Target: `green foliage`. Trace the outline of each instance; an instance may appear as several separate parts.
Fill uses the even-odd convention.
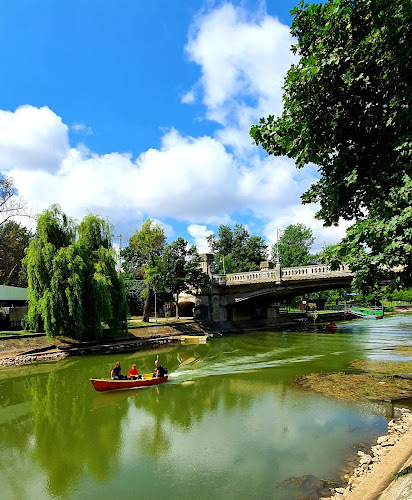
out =
[[[129,241],[129,249],[122,254],[127,258],[126,266],[129,282],[136,280],[143,276],[146,284],[145,300],[143,310],[143,321],[149,322],[149,304],[152,293],[154,279],[150,271],[155,272],[156,265],[166,243],[166,240],[163,228],[158,224],[154,223],[152,219],[148,218],[143,223],[140,230],[136,230]]]
[[[394,290],[391,294],[391,300],[396,301],[402,301],[412,303],[412,288],[408,288],[410,289],[402,290]]]
[[[24,332],[26,332],[30,330],[30,324],[29,320],[28,315],[24,315],[22,319],[21,320],[21,327],[23,328]]]
[[[130,277],[126,275],[123,275],[124,282],[127,302],[129,309],[131,315],[142,315],[143,310],[144,306],[144,296],[142,295],[143,291],[147,289],[146,282],[142,279],[137,279]]]
[[[172,293],[176,294],[193,289],[199,289],[205,287],[209,282],[209,278],[200,268],[200,264],[201,260],[199,255],[195,246],[188,247],[188,243],[181,236],[177,240],[166,246],[164,250],[161,264],[159,270],[163,279],[162,285],[164,289]]]
[[[166,242],[164,231],[160,225],[155,223],[152,219],[149,218],[144,221],[140,230],[134,232],[129,241],[130,246],[141,261],[144,263],[151,261],[153,264],[154,256],[160,254]]]
[[[365,289],[371,288],[386,276],[388,269],[401,265],[400,272],[393,275],[392,288],[410,285],[412,277],[412,244],[411,113],[410,109],[411,95],[410,70],[412,59],[410,47],[412,16],[410,0],[330,0],[322,4],[300,4],[293,12],[292,34],[298,39],[292,50],[300,56],[299,62],[291,67],[287,75],[284,88],[284,113],[279,117],[262,118],[259,124],[252,127],[250,136],[270,154],[294,157],[298,169],[311,162],[318,166],[321,177],[302,197],[304,203],[319,202],[321,207],[316,216],[328,225],[338,224],[340,218],[355,221],[336,251],[332,264],[347,262],[356,274],[354,286]]]
[[[0,284],[27,287],[27,279],[26,270],[22,264],[22,260],[25,254],[25,250],[33,236],[32,232],[14,221],[9,220],[0,226]]]
[[[407,467],[403,468],[400,472],[393,474],[393,478],[397,479],[398,478],[403,477],[404,475],[412,473],[412,465],[408,465]]]
[[[300,223],[294,225],[292,224],[285,229],[278,242],[280,261],[282,267],[288,267],[303,266],[317,263],[317,257],[310,254],[310,249],[315,240],[311,229]],[[273,254],[276,255],[276,245],[273,246]]]
[[[244,226],[236,224],[233,230],[228,225],[220,225],[218,231],[218,235],[210,235],[207,239],[211,251],[215,253],[216,272],[220,274],[225,273],[232,273],[259,270],[260,262],[268,259],[267,250],[267,246],[262,238],[258,236],[250,236],[248,232]]]
[[[7,319],[6,318],[6,314],[0,307],[0,321],[3,320]]]
[[[80,339],[101,337],[103,333],[102,323],[106,323],[114,331],[121,328],[127,316],[124,284],[115,271],[115,255],[111,245],[110,227],[107,221],[91,214],[85,217],[79,226],[65,215],[58,206],[54,205],[38,217],[36,236],[31,242],[25,259],[29,282],[29,309],[27,326],[36,331],[44,330],[49,337],[60,335]]]

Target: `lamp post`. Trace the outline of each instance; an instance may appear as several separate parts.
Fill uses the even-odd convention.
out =
[[[280,262],[279,247],[279,239],[281,238],[282,234],[282,230],[278,229],[277,228],[276,235],[276,265],[277,267],[280,266]]]
[[[225,263],[224,254],[220,260],[221,263],[222,261],[223,265],[223,269],[224,275],[226,274],[225,269]]]
[[[210,299],[209,314],[210,320],[213,320],[213,273],[215,269],[215,263],[213,260],[209,265],[210,285]]]

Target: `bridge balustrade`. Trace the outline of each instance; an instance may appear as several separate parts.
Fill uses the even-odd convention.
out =
[[[323,278],[339,276],[352,276],[349,266],[342,265],[336,270],[331,270],[330,266],[324,265],[317,265],[315,266],[306,266],[287,268],[281,268],[280,279],[283,281],[316,278]],[[219,286],[230,285],[237,285],[250,283],[267,282],[279,281],[279,275],[277,270],[273,269],[268,271],[258,271],[239,273],[235,273],[223,275],[213,275],[213,283]]]

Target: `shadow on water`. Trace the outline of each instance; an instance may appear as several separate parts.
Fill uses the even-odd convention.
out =
[[[213,340],[207,344],[171,347],[112,356],[98,356],[64,360],[56,364],[23,367],[0,377],[0,465],[5,472],[0,479],[0,487],[11,497],[28,498],[31,491],[18,477],[29,474],[31,487],[37,484],[43,497],[70,498],[129,496],[137,490],[142,498],[160,495],[170,498],[217,496],[224,499],[239,496],[282,499],[309,498],[326,484],[318,479],[339,480],[339,467],[357,453],[351,446],[361,441],[367,447],[385,428],[392,406],[378,403],[357,404],[340,402],[292,388],[289,383],[297,374],[344,370],[353,359],[383,352],[388,345],[382,325],[373,327],[351,324],[332,335],[321,331],[287,332],[260,332]],[[140,372],[151,373],[157,354],[163,365],[169,367],[170,381],[165,385],[112,393],[96,393],[87,379],[107,376],[115,361],[119,358],[125,371],[135,362]],[[407,343],[411,331],[392,322],[399,342]]]

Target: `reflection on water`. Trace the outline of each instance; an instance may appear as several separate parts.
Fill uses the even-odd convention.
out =
[[[114,356],[75,358],[54,363],[0,371],[0,489],[7,498],[110,498],[114,496],[150,498],[159,494],[167,498],[272,498],[279,499],[310,498],[319,492],[319,479],[336,480],[342,472],[340,468],[350,459],[362,443],[367,446],[386,429],[386,418],[391,416],[391,405],[375,403],[355,404],[338,401],[292,388],[289,383],[296,375],[317,371],[340,371],[355,358],[397,356],[390,346],[412,343],[410,319],[405,316],[371,322],[355,322],[345,325],[332,334],[323,331],[289,332],[259,332],[214,340],[204,345],[191,345],[118,355],[125,371],[135,361],[140,372],[151,372],[156,355],[170,371],[170,381],[165,385],[107,394],[94,392],[88,378],[107,376],[116,360]]]

